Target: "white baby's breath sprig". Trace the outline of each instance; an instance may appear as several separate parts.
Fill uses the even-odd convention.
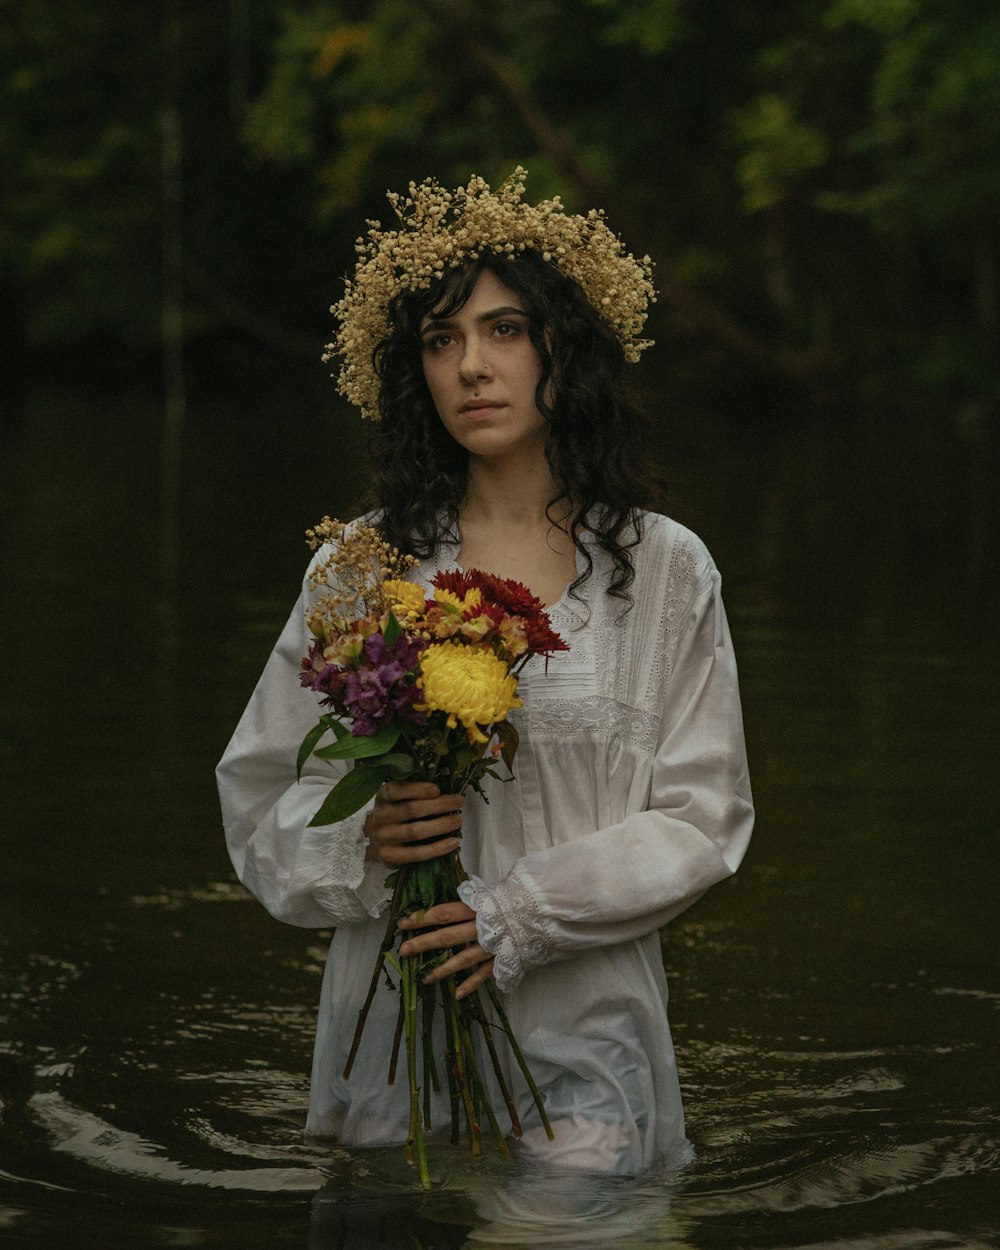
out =
[[[374,527],[365,522],[357,522],[351,526],[327,516],[305,533],[310,549],[321,552],[309,571],[309,588],[319,591],[306,622],[315,636],[337,632],[344,620],[372,613],[380,613],[388,608],[383,584],[393,579],[403,580],[418,561],[381,539]]]

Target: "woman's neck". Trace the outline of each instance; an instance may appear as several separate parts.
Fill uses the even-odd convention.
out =
[[[466,495],[459,509],[459,523],[477,529],[494,527],[507,533],[540,527],[549,528],[554,518],[559,523],[570,515],[569,503],[562,501],[550,513],[549,505],[559,496],[560,491],[545,461],[513,466],[472,459],[469,466]]]
[[[459,510],[460,544],[457,558],[463,568],[476,568],[523,583],[547,606],[557,602],[577,573],[575,548],[570,532],[571,502],[564,499],[552,504],[560,492],[545,463],[545,472],[505,473],[477,464],[475,471],[470,467],[468,495]]]

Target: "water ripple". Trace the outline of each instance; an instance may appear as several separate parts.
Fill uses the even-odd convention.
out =
[[[729,1185],[723,1190],[685,1194],[685,1213],[700,1216],[754,1212],[782,1212],[832,1208],[874,1200],[973,1174],[991,1174],[1000,1171],[1000,1139],[987,1139],[967,1134],[912,1143],[882,1142],[829,1152],[825,1157],[816,1158],[817,1146],[814,1142],[810,1161],[797,1167],[790,1157],[770,1161],[768,1177],[741,1187]]]
[[[190,1165],[169,1157],[166,1148],[135,1133],[120,1129],[98,1116],[72,1105],[55,1093],[41,1093],[32,1098],[30,1110],[48,1138],[50,1150],[92,1169],[161,1184],[193,1185],[222,1190],[243,1190],[269,1194],[312,1193],[324,1182],[327,1174],[314,1165],[285,1163],[267,1167],[209,1169]],[[243,1143],[230,1142],[238,1148],[232,1154],[246,1155],[248,1151]],[[259,1159],[268,1157],[267,1153],[251,1150]]]

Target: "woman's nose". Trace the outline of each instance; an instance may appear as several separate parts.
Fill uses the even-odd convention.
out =
[[[488,374],[489,368],[482,343],[475,337],[471,337],[465,341],[464,349],[459,364],[459,373],[462,380],[468,384],[472,384]]]

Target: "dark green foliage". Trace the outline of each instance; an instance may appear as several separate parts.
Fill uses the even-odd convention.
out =
[[[227,329],[274,352],[316,355],[365,216],[386,217],[385,190],[431,174],[454,185],[475,171],[497,181],[520,162],[529,168],[532,195],[560,193],[574,210],[601,203],[634,249],[655,256],[663,298],[650,324],[689,385],[713,387],[718,376],[772,375],[816,387],[849,381],[876,395],[923,388],[956,401],[994,402],[997,393],[998,213],[1000,206],[1000,12],[974,0],[799,0],[776,6],[676,0],[536,0],[483,7],[464,0],[303,0],[285,5],[249,0],[207,6],[168,0],[161,6],[2,3],[0,157],[5,172],[0,250],[26,344],[48,351],[110,332],[123,346],[154,351],[160,335],[164,181],[162,118],[174,109],[182,128],[182,236],[188,339]]]

